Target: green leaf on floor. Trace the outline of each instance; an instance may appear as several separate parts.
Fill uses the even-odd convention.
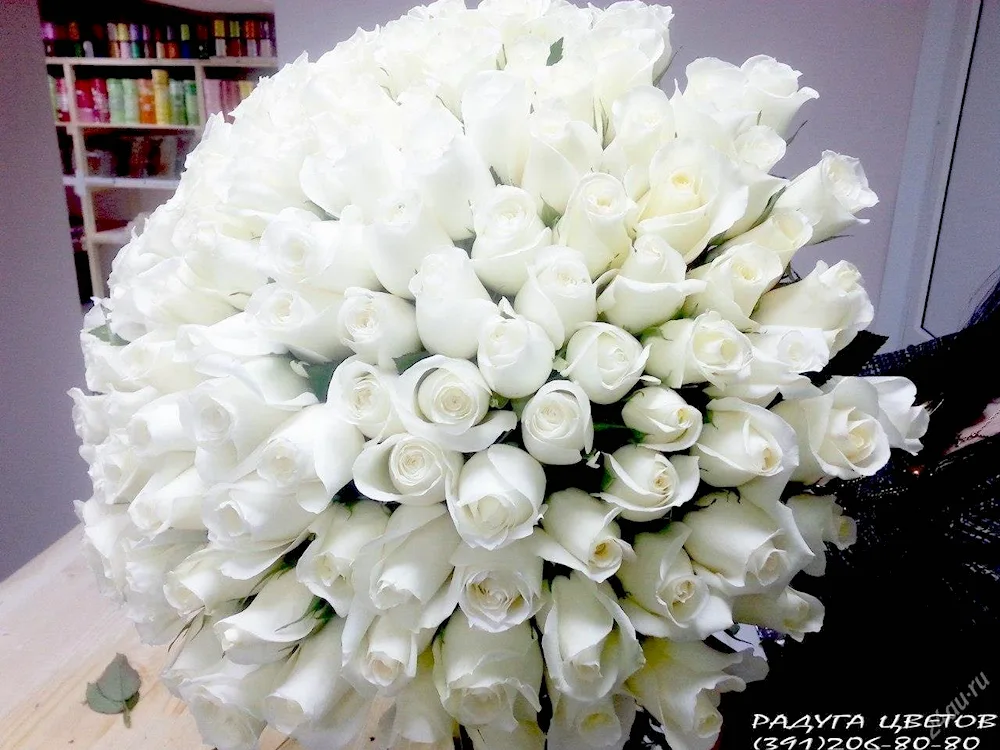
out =
[[[125,656],[119,653],[105,669],[96,682],[86,684],[86,701],[89,707],[96,712],[104,714],[122,714],[126,728],[131,726],[130,713],[139,700],[140,676],[130,664]]]

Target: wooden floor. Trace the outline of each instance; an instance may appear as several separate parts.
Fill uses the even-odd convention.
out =
[[[166,655],[166,647],[145,647],[116,605],[99,594],[95,577],[82,556],[81,531],[77,528],[0,585],[0,750],[199,750],[204,747],[193,720],[181,704],[156,679]],[[132,727],[126,730],[121,717],[97,714],[84,704],[85,684],[95,680],[118,651],[125,655],[142,676],[141,698],[132,715]],[[269,730],[262,739],[259,750],[295,750],[299,745]],[[357,750],[370,745],[368,732],[358,741]]]

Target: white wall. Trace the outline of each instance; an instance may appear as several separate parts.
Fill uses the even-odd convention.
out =
[[[684,67],[696,57],[713,56],[738,64],[754,54],[769,54],[803,72],[800,82],[818,90],[821,98],[807,104],[800,117],[809,121],[795,139],[785,159],[774,172],[790,177],[815,163],[825,148],[861,158],[873,188],[880,196],[880,204],[864,214],[872,223],[853,231],[853,235],[803,251],[795,264],[798,271],[809,270],[817,259],[834,261],[844,257],[857,265],[876,304],[883,273],[918,60],[928,0],[914,0],[904,3],[873,3],[868,0],[840,0],[832,2],[717,0],[679,0],[671,3],[675,14],[671,35],[677,53],[666,80],[684,80]],[[274,0],[280,55],[290,61],[305,49],[312,60],[360,27],[369,28],[396,18],[415,3],[407,0]],[[607,0],[594,0],[594,5],[607,6]]]
[[[0,580],[66,532],[75,522],[71,501],[89,496],[86,466],[78,454],[67,389],[84,381],[78,338],[81,318],[55,131],[49,99],[36,0],[4,0],[0,5],[0,256],[0,468]]]

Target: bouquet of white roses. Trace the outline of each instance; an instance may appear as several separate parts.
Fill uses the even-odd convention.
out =
[[[825,544],[849,545],[855,528],[821,484],[878,472],[894,447],[915,452],[927,420],[907,380],[831,376],[830,363],[873,318],[856,269],[844,261],[796,279],[788,265],[798,248],[835,236],[876,200],[857,160],[831,152],[791,182],[768,173],[785,151],[783,136],[801,104],[816,96],[788,66],[761,55],[740,65],[697,59],[670,95],[656,86],[670,61],[670,8],[629,0],[600,11],[559,0],[485,0],[474,10],[457,0],[440,0],[370,33],[362,31],[313,63],[301,58],[261,84],[228,121],[214,117],[171,199],[156,211],[115,260],[108,299],[97,301],[82,335],[90,396],[74,389],[75,419],[95,493],[77,507],[96,566],[148,643],[176,643],[163,680],[189,706],[206,740],[222,750],[252,748],[268,723],[309,748],[345,748],[362,732],[373,700],[394,699],[378,726],[381,747],[425,746],[467,733],[477,748],[623,748],[638,705],[657,719],[674,750],[709,749],[720,731],[719,693],[743,689],[753,670],[716,636],[742,622],[800,638],[821,626],[822,604],[788,585],[798,573],[823,574]]]

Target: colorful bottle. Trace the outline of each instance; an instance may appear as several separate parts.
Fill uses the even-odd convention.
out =
[[[130,124],[136,124],[140,123],[138,86],[136,79],[126,78],[121,80],[123,92],[123,110],[125,123]]]
[[[122,79],[111,78],[106,81],[107,93],[110,122],[113,124],[125,124],[126,120],[125,111],[125,96]]]
[[[110,122],[110,113],[109,94],[106,79],[96,78],[91,81],[91,96],[93,109],[94,121],[104,123]]]
[[[182,58],[189,59],[193,57],[193,48],[191,34],[191,29],[190,25],[185,23],[180,25],[179,29],[180,33],[180,57]]]
[[[163,69],[155,69],[151,70],[154,101],[155,124],[168,125],[172,123],[172,110],[170,93],[168,72]]]
[[[201,124],[198,103],[198,90],[196,82],[192,80],[184,81],[184,92],[186,119],[188,125],[200,126]]]
[[[185,82],[173,79],[169,81],[169,92],[171,115],[170,123],[176,125],[185,125],[189,124],[187,119],[185,93]]]
[[[216,19],[213,24],[214,42],[214,54],[218,57],[226,57],[226,25],[224,19]]]
[[[138,79],[136,82],[138,92],[139,124],[157,124],[154,88],[152,79]]]

